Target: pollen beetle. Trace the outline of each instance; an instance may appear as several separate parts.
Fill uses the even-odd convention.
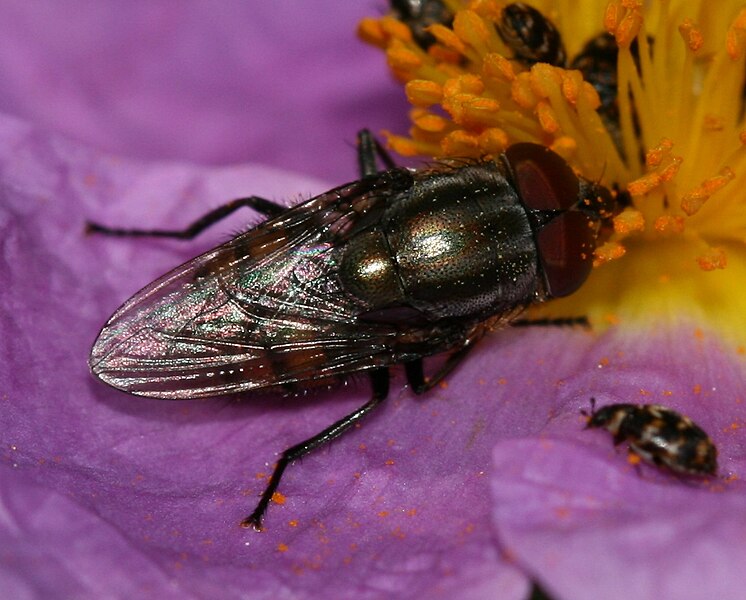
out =
[[[524,3],[511,3],[503,8],[500,21],[496,25],[497,31],[504,42],[514,52],[514,58],[528,66],[541,62],[564,68],[567,58],[561,35],[551,20],[546,17],[538,10]]]
[[[270,219],[184,264],[144,288],[117,310],[104,326],[92,348],[88,365],[95,376],[112,387],[137,395],[170,399],[196,398],[267,389],[289,392],[333,384],[356,372],[367,372],[372,382],[372,397],[365,405],[314,436],[284,451],[256,508],[242,523],[257,528],[288,464],[350,428],[388,396],[390,366],[402,364],[413,391],[419,395],[433,387],[460,362],[486,331],[509,324],[526,306],[574,293],[589,275],[599,229],[614,211],[615,197],[606,189],[577,175],[562,158],[541,144],[516,143],[494,160],[462,161],[419,170],[397,167],[367,130],[358,135],[358,157],[363,178],[331,190],[289,209],[257,196],[237,199],[213,211],[182,231],[115,229],[89,223],[89,231],[112,235],[190,238],[240,207],[252,207]],[[446,352],[445,363],[428,379],[424,375],[422,358]],[[376,152],[388,169],[377,172]]]
[[[582,411],[588,418],[586,428],[603,428],[612,433],[615,445],[625,441],[629,444],[630,450],[649,463],[667,468],[676,473],[688,475],[715,475],[717,471],[717,449],[707,434],[689,418],[667,407],[653,404],[641,405],[623,403],[608,405],[595,410],[595,398],[591,398],[591,414]]]
[[[619,109],[617,100],[618,86],[617,66],[619,49],[615,37],[606,31],[588,41],[581,51],[571,62],[570,68],[580,70],[585,80],[589,82],[597,91],[601,104],[599,111],[606,121],[613,123],[618,127],[619,117]],[[637,60],[637,46],[636,41],[633,45],[633,55]]]
[[[422,49],[426,50],[436,41],[433,35],[427,31],[428,27],[434,24],[449,26],[453,20],[453,14],[442,0],[390,0],[390,5],[393,16],[404,23],[409,27],[415,41]]]
[[[539,62],[558,67],[579,70],[585,80],[592,85],[599,95],[600,103],[598,112],[619,151],[623,153],[619,120],[617,65],[619,50],[615,37],[605,31],[590,39],[570,62],[561,35],[552,21],[537,9],[524,3],[510,3],[503,7],[499,19],[494,23],[496,32],[513,54],[512,58],[527,68]],[[451,26],[454,16],[441,0],[390,0],[392,14],[410,28],[415,42],[426,51],[436,39],[426,30],[430,25],[437,24]],[[633,40],[630,50],[639,70],[639,56],[637,40]],[[637,128],[636,117],[633,109],[633,126]],[[653,45],[653,38],[648,38],[648,44]]]

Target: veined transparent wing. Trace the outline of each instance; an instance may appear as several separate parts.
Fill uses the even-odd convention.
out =
[[[337,188],[301,204],[182,265],[144,288],[126,303],[107,321],[94,345],[89,362],[92,372],[111,386],[138,395],[176,399],[204,397],[331,378],[393,362],[392,348],[397,331],[391,325],[361,322],[356,318],[365,307],[342,289],[337,274],[337,256],[346,239],[375,222],[385,205],[406,189],[411,178],[406,170],[393,171]]]

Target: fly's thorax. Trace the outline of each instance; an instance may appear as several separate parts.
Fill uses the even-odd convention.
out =
[[[404,314],[429,320],[467,317],[482,320],[535,302],[574,293],[589,277],[601,223],[612,215],[614,200],[608,190],[577,176],[565,160],[542,145],[523,143],[510,146],[498,161],[481,161],[410,173],[409,187],[390,197],[388,204],[371,225],[352,236],[341,250],[340,275],[343,289],[359,300],[364,308],[387,320],[388,310],[400,320]]]
[[[533,301],[537,288],[535,247],[528,218],[514,190],[494,163],[482,163],[424,177],[416,183],[410,198],[395,208],[387,225],[387,236],[397,263],[404,290],[415,306],[424,312],[442,317],[496,314]]]
[[[411,191],[406,197],[390,205],[376,228],[357,236],[347,244],[340,262],[340,272],[345,290],[366,302],[372,310],[408,306],[430,320],[451,317],[477,316],[483,318],[531,303],[540,291],[535,243],[528,217],[515,191],[496,164],[486,162],[439,171],[419,174]]]

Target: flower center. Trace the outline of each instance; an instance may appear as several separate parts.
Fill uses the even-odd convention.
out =
[[[393,74],[403,82],[412,110],[409,136],[386,134],[391,148],[403,155],[480,158],[497,155],[513,142],[528,141],[545,144],[562,156],[585,178],[630,194],[631,204],[614,219],[614,235],[596,251],[596,268],[585,286],[572,297],[540,307],[545,315],[585,315],[598,324],[631,320],[642,323],[661,320],[661,316],[705,318],[724,333],[740,338],[746,330],[746,297],[735,284],[746,279],[746,158],[744,121],[746,58],[746,10],[735,0],[722,0],[716,8],[702,0],[662,0],[644,8],[642,0],[587,1],[537,1],[534,8],[492,0],[442,0],[441,22],[426,26],[430,41],[412,35],[410,27],[392,16],[362,21],[359,31],[363,39],[384,49]]]

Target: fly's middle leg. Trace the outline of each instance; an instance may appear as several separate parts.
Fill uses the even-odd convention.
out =
[[[405,371],[407,380],[411,387],[413,392],[418,395],[425,393],[437,385],[460,364],[474,346],[474,343],[468,343],[449,354],[442,366],[430,377],[425,377],[424,373],[423,362],[422,358],[405,363]]]

